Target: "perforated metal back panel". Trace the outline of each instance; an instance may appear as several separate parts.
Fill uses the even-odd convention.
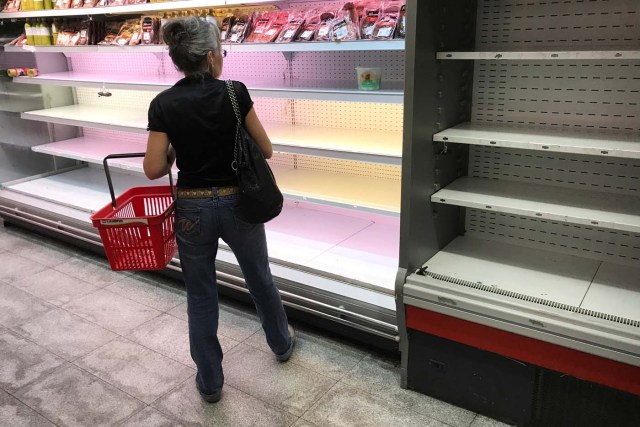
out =
[[[640,262],[640,234],[628,233],[607,229],[555,222],[528,217],[524,217],[474,209],[468,209],[466,220],[467,235],[512,243],[530,247],[556,251],[593,259],[636,265]]]
[[[521,124],[588,129],[603,129],[640,131],[640,61],[499,61],[477,61],[474,81],[474,106],[472,120],[484,123]]]
[[[578,61],[475,61],[472,122],[492,124],[517,125],[525,132],[528,127],[536,127],[633,133],[637,135],[640,130],[640,60],[608,61],[600,60]],[[640,49],[640,2],[632,0],[479,0],[476,49],[481,51]],[[469,176],[619,194],[621,198],[640,196],[640,160],[476,146],[470,146]],[[511,215],[468,209],[466,217],[466,233],[505,242],[548,249],[600,260],[633,263],[640,261],[640,235]]]
[[[601,158],[596,156],[578,155],[570,155],[527,150],[508,149],[477,146],[470,146],[470,154],[469,175],[475,177],[542,184],[559,187],[598,191],[640,197],[640,160],[635,159]]]
[[[640,3],[636,0],[478,0],[477,50],[489,51],[498,50],[538,50],[554,48],[566,48],[570,50],[584,49],[589,50],[610,47],[637,47],[640,40]]]

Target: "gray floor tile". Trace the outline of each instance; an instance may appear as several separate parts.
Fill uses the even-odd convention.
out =
[[[164,355],[185,365],[195,367],[190,355],[189,344],[188,326],[187,322],[167,314],[163,314],[141,325],[131,331],[126,337],[146,347]]]
[[[81,256],[73,257],[66,261],[54,267],[56,270],[85,281],[98,288],[102,288],[118,281],[130,275],[130,272],[116,271],[111,270],[107,260],[99,257],[88,254],[82,254]]]
[[[169,391],[195,373],[194,369],[186,366],[124,338],[120,338],[110,342],[91,353],[75,361],[75,364],[99,377],[108,383],[146,403],[150,403]]]
[[[257,316],[254,314],[248,314],[231,307],[220,305],[218,334],[241,342],[253,335],[256,331],[261,330],[261,326]]]
[[[15,328],[17,332],[65,359],[71,361],[92,351],[117,337],[114,333],[61,309],[55,309],[33,320]]]
[[[470,427],[509,427],[510,425],[498,421],[487,417],[486,416],[478,415],[472,422]]]
[[[0,280],[9,284],[24,278],[28,277],[46,269],[48,267],[30,259],[17,255],[9,251],[0,253],[0,265],[2,265],[2,269],[0,271]]]
[[[15,232],[6,227],[3,224],[0,228],[0,249],[5,250],[9,250],[14,247],[16,247],[23,243],[26,238],[21,232]]]
[[[0,336],[0,384],[1,388],[13,393],[18,389],[48,374],[64,363],[64,361],[45,349],[21,337],[10,331],[1,331]]]
[[[132,340],[142,345],[188,366],[195,368],[195,364],[191,358],[190,351],[188,329],[188,323],[185,321],[167,314],[163,314],[158,317],[136,328],[129,333],[127,337]],[[220,335],[219,338],[223,352],[226,353],[239,344],[237,341]]]
[[[353,347],[328,338],[311,334],[297,329],[297,338],[296,348],[290,360],[289,361],[337,380],[344,376],[361,360],[366,356],[366,353]],[[244,342],[261,350],[270,353],[272,353],[266,342],[263,331],[261,329]]]
[[[103,289],[87,295],[66,304],[63,308],[72,312],[82,317],[107,329],[123,335],[138,326],[158,316],[160,312],[147,306],[118,295]]]
[[[9,249],[10,252],[32,260],[49,267],[54,267],[66,261],[79,254],[79,249],[73,246],[37,235],[33,235],[35,239],[24,239]]]
[[[220,303],[218,335],[233,339],[235,341],[241,342],[253,335],[261,328],[258,318],[255,314],[250,314]],[[169,311],[169,314],[183,320],[188,321],[187,310],[187,304],[185,303]]]
[[[186,302],[186,293],[173,288],[165,287],[160,283],[154,281],[146,276],[134,275],[122,278],[123,279],[108,286],[105,289],[160,311],[165,312],[185,302]]]
[[[302,418],[320,426],[353,427],[361,426],[392,427],[400,426],[407,427],[445,427],[447,425],[423,415],[397,407],[383,398],[372,395],[362,390],[350,387],[343,383],[339,383],[325,395]]]
[[[264,402],[241,391],[227,384],[224,386],[221,400],[215,404],[210,404],[203,401],[197,393],[193,379],[189,379],[171,393],[161,398],[152,405],[162,412],[171,416],[187,425],[194,426],[226,426],[230,427],[251,426],[269,427],[274,426],[290,426],[296,421],[297,417],[269,406]]]
[[[398,406],[402,407],[444,422],[455,427],[467,427],[475,417],[475,413],[410,390],[402,389],[400,385],[400,373],[398,365],[377,357],[367,356],[346,376],[341,380],[347,384],[355,388],[368,391]]]
[[[53,305],[60,306],[69,302],[74,299],[96,290],[97,288],[82,280],[49,268],[40,272],[17,281],[12,285],[23,290]]]
[[[0,425],[10,427],[54,427],[54,425],[36,412],[13,397],[6,393],[0,390]]]
[[[179,305],[168,311],[166,312],[169,314],[179,319],[186,321],[188,320],[187,308],[187,304],[186,302],[184,303]]]
[[[0,324],[9,328],[17,326],[41,315],[55,308],[54,306],[46,303],[28,293],[9,285],[5,283],[0,282]]]
[[[291,427],[319,427],[314,424],[301,418]]]
[[[94,376],[73,366],[68,366],[55,372],[41,381],[25,387],[16,393],[16,397],[34,409],[59,426],[76,426],[80,427],[109,425],[113,425],[128,417],[135,411],[142,407],[143,403],[127,395],[123,392],[105,383]]]
[[[155,409],[149,406],[148,406],[128,419],[123,423],[118,426],[121,427],[181,427],[185,424],[180,423],[174,419],[169,417]]]
[[[335,380],[307,370],[295,364],[277,362],[274,356],[263,352],[245,344],[240,344],[235,347],[230,355],[224,359],[225,382],[274,406],[299,416],[305,411],[335,384]]]

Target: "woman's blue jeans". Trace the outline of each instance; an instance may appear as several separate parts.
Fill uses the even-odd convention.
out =
[[[252,225],[239,220],[235,215],[239,200],[238,195],[197,199],[177,199],[176,204],[175,226],[180,260],[187,293],[190,347],[191,355],[198,369],[197,382],[201,392],[212,395],[222,387],[224,380],[222,365],[223,354],[217,335],[219,309],[215,262],[220,237],[234,252],[255,305],[270,348],[276,354],[282,354],[287,351],[291,343],[287,319],[278,290],[275,285],[270,271],[264,225]]]

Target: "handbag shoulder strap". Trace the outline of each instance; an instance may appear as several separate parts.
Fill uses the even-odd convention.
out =
[[[233,85],[233,82],[230,80],[226,80],[225,82],[237,121],[236,124],[236,130],[234,146],[234,158],[231,164],[231,168],[238,174],[238,166],[242,157],[242,145],[240,142],[240,130],[242,122],[239,105]]]
[[[226,80],[225,82],[232,104],[234,111],[238,124],[241,124],[242,122],[239,105],[233,84],[234,83],[230,80]]]

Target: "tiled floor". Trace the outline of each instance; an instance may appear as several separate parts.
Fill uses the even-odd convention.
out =
[[[279,364],[268,350],[256,317],[252,309],[228,300],[222,302],[219,334],[225,354],[224,365],[226,381],[221,402],[214,404],[203,403],[194,386],[194,365],[189,356],[186,314],[186,297],[180,283],[153,275],[112,272],[104,260],[79,249],[17,228],[0,226],[0,426],[214,426],[419,426],[486,427],[503,425],[493,420],[399,387],[399,362],[301,325],[296,325],[299,332],[298,347],[289,363]]]

